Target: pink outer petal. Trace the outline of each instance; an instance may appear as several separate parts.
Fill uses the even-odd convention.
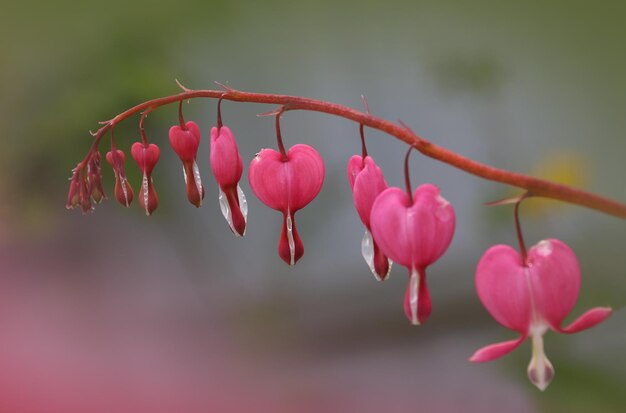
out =
[[[277,210],[286,212],[288,197],[287,193],[288,183],[285,164],[280,153],[272,149],[262,149],[251,162],[248,171],[249,182],[252,190],[259,199],[269,207]]]
[[[256,196],[267,206],[285,213],[288,209],[294,213],[305,206],[314,199],[321,189],[325,172],[323,160],[313,148],[307,145],[299,144],[289,149],[287,156],[287,161],[283,161],[280,153],[271,149],[262,149],[252,161],[249,168],[248,175],[251,187]]]
[[[232,133],[227,126],[222,126],[219,130],[215,127],[211,128],[210,147],[210,163],[216,180],[221,187],[236,186],[240,179],[242,174],[243,168],[241,157],[239,153],[237,145]]]
[[[383,253],[399,264],[409,268],[413,267],[412,260],[411,237],[407,229],[407,210],[410,205],[410,200],[404,191],[396,187],[391,187],[382,192],[376,199],[372,208],[370,219],[370,223],[373,237],[377,242]]]
[[[569,334],[574,333],[593,327],[607,319],[611,314],[613,309],[606,307],[596,307],[589,310],[582,315],[569,325],[565,327],[561,328],[557,328],[557,331]]]
[[[321,189],[323,183],[325,172],[324,162],[318,152],[310,146],[303,144],[297,144],[290,148],[287,154],[290,178],[290,209],[294,212],[302,208],[312,201],[317,195]]]
[[[546,239],[538,243],[529,250],[527,262],[530,269],[529,271],[535,308],[539,316],[544,320],[554,329],[558,328],[564,319],[574,307],[579,294],[581,279],[579,264],[573,251],[564,243],[556,239]]]
[[[440,258],[451,242],[455,226],[455,215],[452,206],[440,196],[439,190],[435,185],[425,184],[417,188],[414,195],[414,201],[411,205],[408,196],[398,188],[389,188],[382,192],[375,200],[370,217],[370,223],[373,237],[383,252],[394,261],[406,267],[425,268]]]
[[[486,362],[494,360],[504,356],[508,354],[518,347],[527,337],[523,335],[516,339],[512,340],[493,344],[486,346],[478,350],[470,357],[469,362]]]
[[[350,186],[353,191],[354,188],[354,183],[358,174],[363,170],[365,166],[362,156],[357,155],[353,155],[350,159],[348,163],[347,170],[347,175]]]
[[[480,260],[476,272],[476,287],[479,298],[490,314],[501,324],[506,327],[517,331],[523,334],[527,333],[531,319],[531,302],[526,273],[527,269],[523,267],[520,255],[515,249],[506,245],[496,245],[487,250]]]
[[[169,131],[169,138],[171,146],[183,162],[192,162],[196,160],[197,153],[201,138],[200,130],[196,123],[190,120],[186,125],[187,130],[180,129],[180,126],[172,126]]]
[[[370,230],[370,216],[372,207],[378,195],[384,191],[388,187],[381,170],[370,156],[366,156],[364,163],[364,168],[360,170],[354,178],[354,182],[352,182],[353,196],[354,203],[361,220],[366,227]],[[348,168],[350,176],[351,165],[355,172],[354,163],[362,164],[362,158],[356,154],[350,160]]]

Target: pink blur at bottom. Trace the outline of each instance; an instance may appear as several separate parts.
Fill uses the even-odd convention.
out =
[[[65,224],[63,231],[48,240],[0,246],[0,413],[313,413],[324,412],[397,413],[419,410],[434,413],[483,412],[494,406],[507,406],[507,413],[533,413],[533,407],[516,381],[466,362],[468,344],[456,330],[419,336],[407,326],[395,299],[390,301],[389,318],[374,322],[378,309],[351,297],[351,289],[342,289],[336,296],[300,289],[312,274],[293,274],[289,302],[275,294],[270,298],[280,317],[267,317],[267,304],[250,294],[253,279],[218,275],[219,261],[193,269],[205,290],[199,297],[197,285],[188,284],[190,278],[169,240],[127,230],[122,223],[76,221],[75,229]],[[116,243],[91,236],[106,231],[115,234],[125,233]],[[381,334],[380,324],[396,322],[395,327]]]

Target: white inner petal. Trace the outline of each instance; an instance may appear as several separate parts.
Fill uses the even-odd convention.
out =
[[[373,239],[371,233],[366,229],[362,240],[361,247],[361,252],[364,259],[377,281],[381,281],[384,279],[376,272],[374,262],[374,248]],[[388,258],[388,270],[386,275],[385,273],[385,278],[390,273],[393,262]]]
[[[187,184],[187,181],[188,179],[185,167],[183,165],[183,172],[185,184]]]
[[[415,325],[419,325],[418,312],[418,302],[420,282],[419,275],[418,271],[414,267],[411,272],[409,283],[409,299],[411,314],[411,322]]]
[[[245,223],[246,221],[247,223],[248,206],[246,198],[244,193],[238,183],[237,187],[237,191],[239,202],[240,209],[243,215]]]
[[[149,198],[149,189],[147,176],[144,172],[143,176],[142,185],[142,189],[144,205],[146,215],[150,215],[148,206]]]
[[[232,213],[226,196],[220,188],[219,191],[219,196],[218,198],[221,212],[228,224],[233,233],[237,236],[241,236],[236,230],[233,223],[232,217]],[[240,210],[243,216],[245,222],[247,222],[247,214],[248,210],[247,203],[245,196],[239,185],[237,185],[237,190],[239,201]],[[245,234],[245,228],[244,230],[244,236]]]
[[[288,214],[286,219],[287,233],[288,240],[290,251],[290,265],[294,265],[295,263],[295,244],[293,234],[293,225],[289,210],[288,209],[287,214]]]
[[[532,334],[532,356],[531,361],[528,367],[528,377],[533,384],[542,391],[545,390],[550,383],[554,375],[554,369],[551,363],[544,353],[543,332],[539,334],[535,333]]]
[[[201,178],[198,167],[196,162],[194,160],[193,167],[193,174],[194,179],[199,195],[200,199],[202,199],[202,194],[203,186],[202,188]]]
[[[126,186],[126,178],[122,177],[120,180],[121,186],[123,193],[125,201],[125,205],[129,207],[128,194]]]

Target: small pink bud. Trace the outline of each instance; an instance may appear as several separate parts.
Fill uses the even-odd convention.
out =
[[[290,148],[285,157],[281,153],[271,149],[262,149],[251,162],[248,174],[250,185],[256,196],[266,205],[283,213],[283,225],[278,245],[279,255],[287,264],[294,265],[302,256],[304,252],[304,247],[296,229],[294,216],[296,212],[312,201],[318,195],[323,183],[325,170],[323,160],[316,150],[307,145],[297,144]]]
[[[242,161],[237,146],[236,142],[230,129],[226,126],[211,128],[210,153],[210,163],[216,180],[220,188],[219,198],[221,210],[231,229],[237,236],[243,236],[245,233],[247,213],[247,202],[244,194],[239,185],[239,181],[241,177],[243,169]]]
[[[68,198],[66,206],[67,209],[72,209],[78,206],[80,201],[80,192],[79,171],[74,168],[72,176],[70,179],[70,185],[68,193]]]
[[[387,278],[391,269],[391,261],[380,249],[377,242],[371,236],[370,216],[372,207],[377,196],[388,187],[381,170],[370,156],[363,157],[358,155],[355,155],[350,158],[347,169],[348,179],[353,192],[353,201],[360,218],[366,229],[362,244],[362,254],[366,262],[377,280],[382,281]]]
[[[133,191],[125,175],[124,169],[125,155],[122,150],[116,149],[118,150],[107,152],[106,157],[108,163],[112,166],[115,176],[116,181],[115,186],[115,196],[119,203],[126,207],[129,207],[133,199]]]
[[[469,359],[474,362],[483,362],[490,361],[508,354],[530,336],[532,341],[532,358],[528,370],[529,379],[542,391],[547,387],[554,375],[554,369],[545,355],[543,345],[543,336],[548,329],[563,333],[572,333],[593,327],[606,319],[612,313],[610,308],[596,307],[586,312],[567,327],[560,327],[563,321],[573,308],[578,298],[581,280],[579,264],[573,251],[564,242],[554,239],[548,239],[540,242],[530,249],[525,263],[516,250],[506,245],[497,245],[489,249],[480,260],[476,272],[476,288],[481,301],[491,315],[504,326],[521,334],[519,339],[490,345],[480,349]]]
[[[431,184],[423,184],[415,190],[412,203],[408,195],[399,188],[388,188],[377,197],[372,207],[370,222],[373,236],[384,254],[396,262],[408,268],[410,276],[405,299],[405,312],[412,324],[418,325],[426,321],[431,312],[431,301],[427,287],[425,272],[426,268],[440,258],[447,249],[453,237],[455,226],[455,214],[452,205],[442,197],[438,188]]]
[[[157,145],[153,144],[144,145],[142,142],[135,142],[131,148],[131,155],[139,167],[142,173],[142,180],[141,193],[139,197],[139,202],[141,206],[145,211],[147,215],[151,215],[158,206],[158,197],[153,185],[152,172],[160,157],[160,151]]]
[[[188,200],[197,207],[200,207],[204,196],[204,190],[196,161],[197,153],[201,138],[200,130],[195,122],[190,121],[185,124],[185,130],[178,125],[171,127],[169,131],[169,139],[172,147],[183,163],[183,170],[186,186]]]
[[[101,171],[100,163],[101,157],[100,152],[95,152],[91,157],[87,165],[87,169],[89,186],[89,190],[92,198],[96,203],[100,203],[103,199],[107,199],[103,189]]]

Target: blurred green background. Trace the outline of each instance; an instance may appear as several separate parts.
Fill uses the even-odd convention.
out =
[[[407,274],[397,266],[386,283],[376,283],[359,255],[363,228],[353,207],[345,170],[348,158],[360,150],[357,124],[315,113],[287,113],[282,124],[286,145],[302,142],[315,146],[326,161],[327,176],[320,196],[297,216],[306,254],[295,268],[287,268],[275,253],[281,217],[261,204],[242,180],[250,209],[246,238],[235,240],[220,214],[208,160],[208,131],[215,121],[215,101],[195,100],[185,106],[185,115],[205,132],[198,159],[208,196],[199,211],[186,202],[179,162],[168,148],[167,129],[176,122],[176,106],[159,109],[146,120],[147,137],[162,147],[162,158],[153,176],[161,203],[154,216],[146,218],[137,204],[127,211],[110,199],[89,216],[65,208],[69,172],[86,152],[98,123],[144,100],[177,92],[175,77],[190,88],[215,88],[214,80],[248,91],[282,93],[318,98],[360,108],[360,94],[366,95],[374,114],[393,120],[400,118],[427,139],[479,161],[572,184],[625,202],[626,4],[615,1],[498,2],[494,1],[197,1],[2,1],[0,16],[0,126],[4,144],[0,157],[0,405],[2,412],[189,411],[318,412],[322,411],[541,412],[624,412],[626,404],[626,331],[625,222],[580,208],[531,199],[522,209],[527,243],[550,237],[562,239],[576,251],[583,270],[583,288],[574,316],[597,304],[615,307],[615,315],[595,329],[567,337],[550,333],[545,346],[557,375],[544,394],[534,389],[525,376],[531,348],[527,343],[507,358],[481,366],[466,362],[477,347],[514,337],[487,315],[474,293],[473,272],[480,255],[494,243],[515,243],[510,207],[488,208],[481,204],[514,193],[505,187],[480,180],[424,157],[411,158],[413,183],[435,182],[457,210],[457,232],[448,253],[429,270],[429,281],[434,304],[432,319],[419,329],[408,326],[401,309]],[[224,121],[234,131],[246,167],[260,147],[274,147],[273,120],[254,116],[272,107],[223,102]],[[401,186],[404,145],[374,131],[366,131],[370,150],[391,185]],[[130,119],[115,129],[118,145],[127,150],[138,138],[137,119]],[[140,178],[133,163],[127,162],[127,175],[137,190]],[[112,197],[113,177],[105,166],[105,188]]]

